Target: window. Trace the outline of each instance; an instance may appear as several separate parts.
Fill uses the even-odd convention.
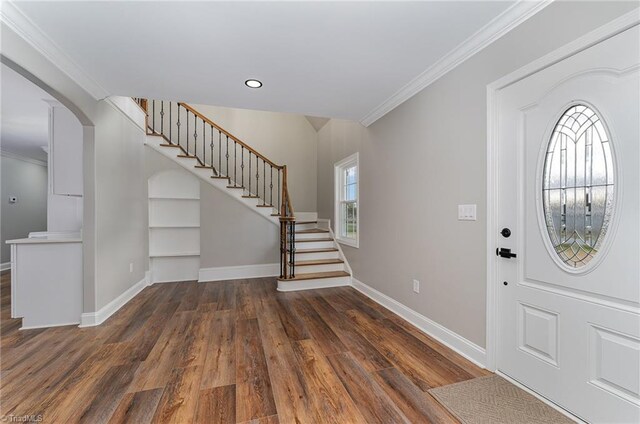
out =
[[[358,153],[356,153],[335,164],[335,223],[336,237],[338,242],[354,247],[358,247],[359,243],[359,221],[358,217],[359,203],[359,164]]]
[[[543,209],[547,231],[554,250],[562,262],[571,269],[576,269],[586,265],[600,251],[612,217],[614,194],[614,166],[610,139],[601,120],[593,109],[585,105],[573,105],[561,117],[555,127],[548,145],[544,166],[543,185]]]

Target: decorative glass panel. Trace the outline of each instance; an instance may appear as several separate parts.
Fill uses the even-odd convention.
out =
[[[599,117],[592,109],[585,105],[575,105],[568,109],[559,120],[555,127],[548,145],[544,166],[543,185],[543,204],[546,226],[552,244],[560,259],[571,268],[578,268],[587,264],[598,252],[606,235],[612,215],[614,195],[614,174],[611,142]]]

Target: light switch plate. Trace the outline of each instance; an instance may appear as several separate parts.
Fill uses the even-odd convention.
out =
[[[469,204],[465,205],[458,205],[458,220],[473,221],[477,220],[476,213],[477,205],[473,204]]]

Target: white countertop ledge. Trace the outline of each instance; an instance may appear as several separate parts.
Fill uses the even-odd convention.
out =
[[[6,241],[6,244],[36,244],[59,243],[81,243],[83,239],[79,238],[67,238],[56,236],[58,237],[48,237],[28,238],[9,240]]]

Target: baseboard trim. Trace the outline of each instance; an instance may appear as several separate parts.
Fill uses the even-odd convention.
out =
[[[198,282],[220,281],[249,278],[270,277],[278,276],[280,273],[280,266],[277,262],[272,264],[266,264],[248,265],[223,267],[201,268],[199,271],[199,275]]]
[[[132,299],[150,284],[150,271],[145,271],[145,277],[99,310],[95,312],[81,314],[80,324],[79,327],[90,327],[100,325]]]
[[[485,369],[486,359],[486,350],[456,333],[424,316],[386,295],[354,278],[352,278],[352,286],[357,290],[389,310],[406,320],[431,337],[460,354],[467,359],[479,366]]]
[[[18,329],[21,330],[28,330],[46,328],[50,328],[68,326],[75,326],[79,324],[77,321],[76,322],[52,324],[44,326],[23,326]]]
[[[0,271],[2,271],[9,270],[11,267],[11,262],[6,262],[8,263],[1,263],[0,266]]]

